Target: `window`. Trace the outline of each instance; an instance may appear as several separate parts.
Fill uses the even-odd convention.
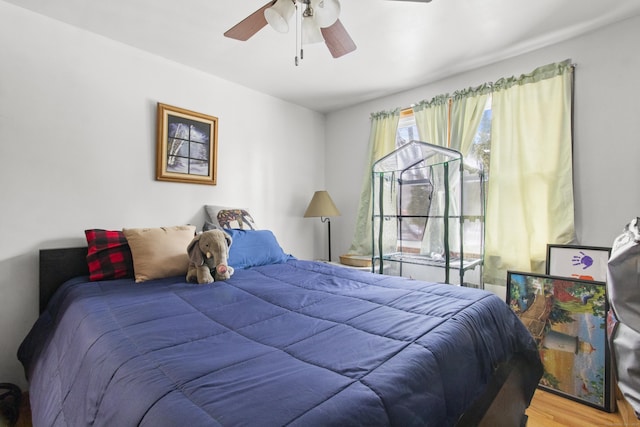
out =
[[[536,272],[543,268],[547,244],[575,240],[572,150],[572,127],[574,67],[570,60],[541,66],[527,74],[501,78],[496,81],[423,100],[417,105],[414,124],[413,109],[397,117],[397,110],[372,113],[371,136],[376,143],[374,147],[390,153],[396,140],[400,145],[414,139],[429,141],[425,135],[421,137],[416,128],[422,131],[422,118],[437,121],[425,123],[440,145],[446,145],[448,134],[453,147],[458,147],[459,131],[463,133],[465,160],[470,166],[482,167],[484,177],[479,186],[487,202],[485,211],[488,222],[476,221],[481,231],[477,233],[480,251],[484,258],[482,273],[484,281],[496,285],[505,285],[506,271],[529,268]],[[358,213],[356,232],[350,249],[355,253],[368,254],[371,240],[371,217],[366,217],[372,202],[368,186],[363,190]],[[415,230],[405,232],[404,241],[398,236],[399,226],[393,236],[384,242],[387,246],[402,244],[409,238],[417,239],[420,233]],[[389,141],[386,133],[389,120],[397,124],[399,118],[400,124]],[[475,252],[464,236],[463,247],[465,258]],[[425,253],[432,239],[414,243]],[[473,111],[474,115],[462,117],[467,111]],[[388,198],[387,202],[393,204],[397,199]],[[438,199],[431,199],[432,209]],[[544,117],[544,126],[540,125],[540,117]],[[531,226],[535,227],[536,233],[529,232]],[[491,104],[483,105],[490,96]],[[447,112],[451,115],[451,124],[447,118]]]
[[[490,168],[491,136],[491,119],[492,121],[491,97],[489,97],[482,116],[480,123],[476,132],[470,152],[465,158],[465,163],[476,168],[482,168],[484,172],[485,181],[488,180]]]
[[[415,118],[411,109],[406,109],[401,112],[401,116],[399,120],[397,133],[396,140],[396,148],[398,148],[412,140],[419,140],[419,136],[418,131],[416,124]]]
[[[491,137],[491,121],[492,117],[491,102],[491,98],[489,97],[486,105],[469,153],[465,157],[465,164],[479,169],[482,168],[487,179],[489,175],[489,168]],[[396,149],[412,140],[420,140],[415,118],[411,109],[407,109],[402,111],[398,126],[396,137]]]

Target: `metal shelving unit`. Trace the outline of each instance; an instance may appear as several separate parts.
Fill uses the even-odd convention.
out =
[[[440,269],[443,276],[442,282],[483,288],[482,269],[484,249],[484,209],[485,203],[484,176],[482,171],[465,166],[462,154],[458,151],[418,141],[411,141],[374,163],[372,170],[372,270],[377,273],[396,275],[412,275],[405,271],[408,265]],[[466,272],[479,268],[477,283],[465,282]]]

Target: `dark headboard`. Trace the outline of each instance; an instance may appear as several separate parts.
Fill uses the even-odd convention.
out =
[[[39,251],[39,312],[41,313],[46,307],[49,300],[57,288],[66,281],[74,277],[81,276],[88,276],[89,273],[86,259],[87,251],[87,247],[73,247],[75,248],[51,249],[44,249]]]

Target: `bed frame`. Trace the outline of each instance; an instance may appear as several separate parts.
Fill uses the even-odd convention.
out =
[[[530,403],[542,373],[542,369],[538,372],[534,372],[530,369],[522,356],[516,356],[509,361],[498,366],[493,377],[487,387],[486,392],[462,415],[455,427],[512,427],[516,426],[525,427],[527,420],[525,412]],[[79,276],[88,276],[89,272],[86,261],[87,247],[74,247],[59,249],[44,249],[39,252],[40,259],[39,266],[40,277],[39,284],[39,307],[41,312],[45,309],[49,300],[60,285],[71,278]]]
[[[72,247],[74,248],[54,249],[45,249],[39,251],[39,312],[42,313],[46,307],[50,299],[58,288],[66,281],[74,277],[90,275],[89,274],[86,258],[88,247]]]

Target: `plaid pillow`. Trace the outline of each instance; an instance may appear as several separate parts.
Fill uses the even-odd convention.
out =
[[[97,229],[84,230],[88,246],[87,261],[91,281],[106,280],[121,278],[132,278],[134,274],[132,255],[127,240],[122,231],[116,231]]]

